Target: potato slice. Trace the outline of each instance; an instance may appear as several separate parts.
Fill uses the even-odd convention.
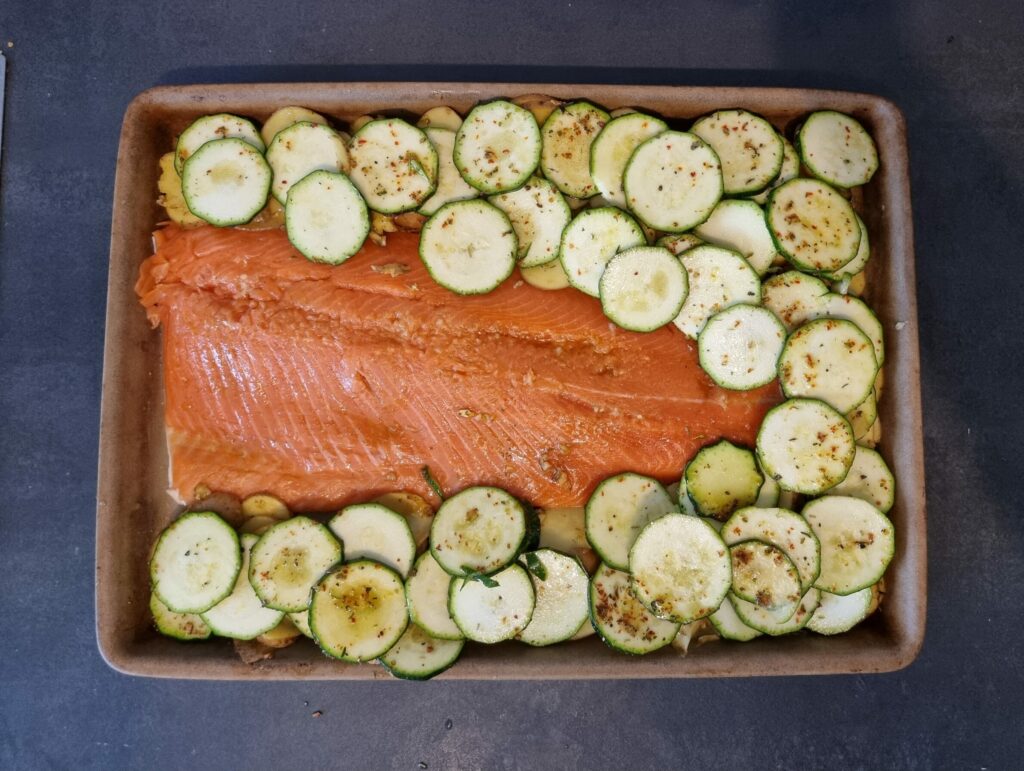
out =
[[[539,125],[542,125],[552,112],[564,102],[553,97],[541,94],[528,94],[518,96],[510,100],[513,103],[530,111]]]
[[[416,126],[423,129],[430,128],[438,128],[453,131],[458,131],[462,124],[462,118],[455,110],[448,106],[437,106],[426,111],[417,122]]]
[[[434,515],[434,511],[428,502],[417,494],[405,492],[392,492],[377,497],[373,502],[380,504],[404,517],[409,525],[418,553],[422,552],[429,540],[430,530]]]
[[[160,193],[158,203],[165,208],[170,219],[181,226],[189,228],[205,225],[205,221],[193,214],[188,208],[183,197],[180,177],[174,167],[175,152],[168,152],[159,159],[160,176],[158,180],[158,189]]]
[[[257,641],[266,646],[275,649],[280,649],[288,647],[296,641],[302,634],[286,614],[278,625],[269,631],[255,638]]]
[[[259,517],[266,517],[276,520],[283,520],[291,518],[291,513],[285,504],[280,499],[268,494],[260,493],[246,497],[241,503],[241,512],[246,518]]]

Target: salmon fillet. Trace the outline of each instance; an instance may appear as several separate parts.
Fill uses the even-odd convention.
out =
[[[473,484],[496,484],[540,506],[581,506],[599,480],[625,469],[676,481],[688,459],[703,445],[723,437],[751,447],[764,412],[782,399],[775,384],[748,393],[717,388],[699,367],[695,345],[672,326],[642,335],[611,325],[595,299],[571,289],[546,293],[513,276],[489,295],[460,297],[434,283],[417,255],[418,234],[390,233],[386,247],[368,244],[342,266],[317,265],[298,256],[281,230],[248,232],[208,227],[184,229],[171,225],[155,233],[156,252],[143,263],[136,290],[152,324],[162,327],[166,422],[173,488],[187,501],[198,484],[241,496],[269,491],[298,511],[326,511],[399,488],[430,496],[420,470],[426,465],[449,493]]]

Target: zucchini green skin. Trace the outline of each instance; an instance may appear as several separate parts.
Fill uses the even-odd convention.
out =
[[[541,129],[542,143],[540,165],[545,177],[554,183],[562,193],[580,199],[591,198],[599,192],[590,172],[590,147],[603,127],[612,119],[608,113],[589,102],[580,100],[559,106],[549,115]],[[570,136],[567,140],[573,145],[572,158],[568,161],[554,150],[555,145],[565,139],[564,131],[568,131],[577,138]],[[572,128],[559,128],[565,122],[574,123]]]
[[[183,614],[172,611],[165,606],[155,594],[151,592],[149,605],[155,628],[160,634],[180,641],[189,642],[205,640],[211,636],[212,631],[199,614]]]
[[[614,650],[631,655],[644,655],[669,645],[678,633],[681,624],[656,617],[634,597],[630,589],[629,574],[602,563],[591,578],[589,592],[590,619],[595,631],[604,643]],[[638,634],[634,631],[628,635],[617,634],[613,626],[621,621],[625,627],[637,630],[643,625],[650,633]],[[623,620],[623,612],[630,615]],[[609,585],[612,591],[604,586]]]
[[[870,134],[859,121],[847,114],[831,110],[824,110],[810,113],[797,130],[795,145],[803,164],[815,177],[836,187],[847,189],[866,184],[872,179],[879,165],[879,159],[876,146]],[[815,148],[811,146],[814,141],[809,135],[818,122],[831,121],[835,123],[843,124],[839,131],[845,131],[850,138],[858,138],[866,141],[866,145],[855,152],[867,153],[860,158],[861,163],[856,163],[856,158],[844,158],[842,167],[847,176],[825,169],[815,157]],[[863,166],[861,173],[850,176],[849,169],[855,166]]]
[[[612,476],[598,484],[586,505],[584,526],[587,539],[593,549],[608,567],[622,571],[629,570],[629,550],[642,529],[650,522],[677,510],[671,498],[659,481],[629,471]],[[608,532],[612,525],[605,517],[606,512],[603,499],[608,491],[613,495],[624,480],[645,494],[644,504],[634,501],[631,505],[637,507],[629,520],[617,517],[617,510],[613,512],[622,532],[612,531],[610,538]]]
[[[420,235],[418,251],[421,260],[434,281],[456,294],[465,295],[485,294],[495,289],[514,272],[518,250],[518,243],[513,226],[505,212],[487,201],[479,199],[468,199],[448,203],[439,208],[424,225]],[[472,265],[472,270],[482,275],[468,278],[466,274],[470,269],[465,265],[455,266],[443,264],[441,253],[433,239],[443,239],[445,234],[435,234],[433,230],[453,226],[460,217],[488,217],[494,221],[489,225],[492,234],[505,242],[495,252],[496,259],[491,271]]]
[[[765,208],[765,214],[768,228],[777,249],[793,266],[808,273],[829,275],[839,271],[856,258],[860,243],[861,231],[856,219],[856,214],[852,207],[840,193],[823,181],[796,177],[773,189],[769,195]],[[818,257],[820,264],[815,264],[805,259],[806,255],[799,253],[787,242],[795,239],[790,237],[790,230],[784,227],[786,219],[790,214],[781,201],[798,187],[806,187],[810,185],[814,186],[829,199],[829,203],[839,210],[838,215],[847,218],[851,230],[856,231],[856,239],[850,239],[845,252],[841,252],[831,261],[835,264],[820,262],[823,258]],[[796,239],[797,247],[802,246],[802,242]],[[814,250],[814,254],[820,254],[820,250]]]
[[[757,114],[741,109],[718,110],[695,121],[690,131],[711,145],[722,161],[724,194],[729,196],[754,195],[764,190],[777,178],[782,168],[785,149],[781,137],[769,121]],[[741,123],[743,132],[748,134],[747,125],[755,126],[766,141],[755,148],[749,137],[741,148],[748,149],[748,143],[752,149],[755,164],[759,163],[763,152],[767,152],[766,156],[772,163],[765,164],[754,173],[747,167],[749,160],[741,163],[745,173],[751,175],[745,179],[732,177],[726,167],[731,159],[726,151],[731,149],[738,137],[734,137],[737,126],[733,126],[734,132],[729,132],[725,123],[730,118]]]
[[[317,583],[324,571],[328,570],[344,558],[343,546],[326,526],[307,517],[297,516],[273,525],[262,536],[250,551],[249,580],[264,606],[287,612],[298,612],[308,609],[310,598],[310,592]],[[289,600],[281,597],[282,591],[269,576],[261,577],[261,573],[267,572],[270,565],[263,566],[263,552],[271,548],[283,531],[301,527],[303,546],[309,545],[309,532],[315,532],[322,541],[321,545],[325,550],[325,558],[312,564],[307,588],[304,592],[284,591],[286,595],[301,595],[301,599]],[[310,559],[308,552],[304,552],[304,559]]]
[[[752,505],[757,499],[764,477],[751,450],[737,446],[725,439],[700,449],[685,467],[684,481],[686,493],[700,515],[725,521],[736,509]],[[724,491],[706,489],[708,483],[704,480],[707,475],[717,475],[727,463],[729,464],[728,483],[730,487],[726,498]]]
[[[467,488],[446,499],[436,513],[431,524],[430,541],[430,551],[439,566],[454,577],[464,577],[470,572],[478,572],[489,576],[511,565],[522,550],[530,531],[526,512],[521,502],[500,488],[485,485]],[[496,506],[505,507],[509,522],[500,524],[509,526],[508,540],[487,554],[481,555],[474,562],[465,554],[453,558],[448,555],[455,546],[443,529],[451,527],[449,520],[464,516],[462,506],[469,505],[474,508],[494,502]],[[466,532],[461,532],[458,541],[464,541],[470,537]],[[502,512],[496,510],[496,517],[505,516]],[[485,500],[474,503],[481,495]]]
[[[542,142],[541,131],[532,114],[528,110],[505,100],[500,99],[478,104],[466,116],[456,134],[453,156],[455,165],[465,181],[485,195],[499,194],[517,189],[527,182],[540,164],[542,152]],[[510,153],[506,148],[487,146],[475,150],[482,150],[485,158],[493,156],[491,176],[498,177],[497,182],[481,169],[482,159],[478,157],[471,146],[480,139],[479,134],[472,136],[473,132],[493,132],[491,114],[504,113],[503,125],[511,122],[516,125],[509,129],[516,136],[515,147]],[[513,155],[520,149],[526,149],[529,157],[517,169]]]
[[[242,563],[241,548],[238,536],[234,529],[217,514],[211,511],[186,512],[163,530],[156,542],[149,564],[149,573],[153,594],[171,611],[177,613],[200,613],[212,607],[232,593]],[[169,559],[173,560],[174,554],[164,554],[163,549],[172,547],[168,545],[181,529],[190,527],[190,523],[207,520],[218,528],[227,541],[224,545],[235,558],[234,563],[222,577],[223,591],[214,592],[202,603],[187,606],[169,602],[167,596],[161,592],[162,574],[174,567],[164,568],[162,560]]]
[[[181,175],[186,160],[206,142],[222,138],[231,138],[243,140],[262,154],[267,147],[252,121],[226,112],[198,117],[179,136],[175,147],[174,160],[175,170]],[[206,130],[209,125],[213,130]],[[194,139],[199,134],[199,140]]]
[[[231,138],[210,141],[198,148],[184,163],[181,174],[182,197],[191,213],[210,224],[220,227],[228,227],[248,223],[264,208],[269,198],[273,173],[261,152],[244,140]],[[209,190],[202,190],[208,179],[204,167],[214,155],[228,151],[243,158],[250,167],[245,176],[248,191],[252,200],[248,207],[235,209],[233,214],[216,213],[209,198],[223,198],[226,194],[222,191],[212,195]],[[237,202],[237,191],[233,191],[232,198]]]
[[[634,332],[651,332],[673,322],[682,307],[689,290],[688,275],[681,262],[665,248],[654,246],[639,246],[621,251],[609,261],[599,283],[599,293],[603,311],[616,325]],[[639,293],[645,301],[649,296],[655,308],[636,309]],[[659,298],[652,287],[661,286],[662,294]]]
[[[399,639],[388,651],[378,658],[378,663],[394,676],[400,679],[416,681],[428,680],[451,668],[458,660],[464,647],[464,640],[453,641],[434,637],[411,622]],[[440,647],[449,650],[446,654],[437,658],[436,663],[424,669],[416,669],[403,665],[397,658],[403,654],[402,646],[406,644],[417,644],[419,637],[426,638],[422,643],[427,644],[432,640]]]

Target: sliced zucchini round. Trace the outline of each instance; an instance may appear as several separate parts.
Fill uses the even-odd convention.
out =
[[[627,204],[623,184],[623,176],[630,157],[637,147],[645,141],[667,130],[668,126],[664,121],[646,114],[631,112],[614,118],[605,125],[593,142],[590,155],[590,167],[591,175],[598,190],[609,203],[620,208],[626,208]]]
[[[562,234],[571,219],[571,211],[563,196],[551,182],[534,176],[517,190],[490,197],[488,200],[507,215],[515,231],[518,244],[518,259],[520,267],[534,267],[546,264],[558,258]]]
[[[732,571],[729,553],[718,532],[702,519],[679,514],[670,514],[648,524],[639,535],[629,553],[629,565],[632,589],[638,600],[655,615],[681,623],[687,623],[708,616],[718,608],[728,592],[732,581]]]
[[[683,233],[679,234],[671,234],[660,237],[656,242],[655,245],[666,248],[677,256],[682,255],[685,251],[705,243],[703,240],[692,233]]]
[[[843,633],[851,629],[870,615],[873,603],[874,587],[868,587],[848,595],[837,595],[824,591],[820,592],[820,604],[807,624],[807,628],[816,633],[824,635],[833,635]]]
[[[717,385],[733,390],[750,390],[768,384],[776,378],[778,361],[786,339],[786,329],[771,311],[759,306],[741,304],[732,306],[709,318],[698,337],[699,360],[702,368]]]
[[[749,198],[761,206],[766,204],[771,191],[785,182],[799,175],[800,165],[799,155],[790,141],[780,134],[784,149],[782,166],[778,175],[766,189]]]
[[[455,165],[465,181],[483,193],[491,195],[513,190],[523,185],[535,171],[540,161],[542,143],[540,130],[532,114],[527,110],[505,100],[499,99],[476,105],[464,119],[456,135],[453,156]]]
[[[434,214],[442,205],[450,202],[475,198],[480,195],[480,191],[465,181],[455,165],[453,154],[456,135],[454,131],[440,128],[431,127],[423,129],[438,155],[439,163],[437,186],[433,195],[422,204],[418,210],[420,214],[427,216]]]
[[[829,294],[829,286],[821,279],[796,271],[788,271],[772,277],[765,281],[762,288],[762,303],[780,319],[786,327],[787,331],[791,332],[819,314],[825,297]]]
[[[867,228],[861,217],[855,213],[856,220],[861,234],[858,250],[853,260],[837,271],[823,273],[822,275],[830,280],[839,282],[848,281],[865,269],[870,257],[870,242]]]
[[[408,623],[403,583],[399,575],[390,568],[370,560],[358,560],[340,565],[327,573],[314,585],[309,606],[309,624],[315,641],[326,655],[345,661],[359,663],[381,657],[400,639]]]
[[[704,245],[692,248],[684,253],[680,259],[688,275],[689,292],[681,310],[674,323],[688,337],[696,339],[710,317],[733,305],[756,303],[762,294],[759,277],[747,261],[738,253],[716,246]]]
[[[788,617],[781,617],[778,611],[765,608],[732,595],[728,599],[740,620],[747,626],[769,636],[779,636],[799,631],[806,626],[819,604],[820,593],[818,589],[811,587],[803,596],[795,611],[790,613]],[[786,607],[782,615],[791,610]]]
[[[812,495],[817,495],[842,481],[846,476],[853,461],[856,447],[851,427],[843,416],[823,401],[812,399],[799,398],[788,400],[769,411],[762,422],[756,442],[758,461],[765,472],[775,478],[783,490]]]
[[[350,148],[351,179],[371,209],[384,214],[397,213],[419,208],[436,190],[438,167],[438,154],[423,131],[398,118],[387,118],[368,121],[352,137]]]
[[[542,130],[542,150],[540,164],[545,176],[567,195],[582,199],[590,198],[599,192],[592,175],[590,162],[592,143],[610,119],[607,112],[586,101],[578,101],[556,107],[545,121]]]
[[[393,675],[401,679],[414,680],[427,680],[448,669],[458,660],[464,646],[464,641],[447,640],[434,637],[414,624],[410,623],[403,634],[389,650],[379,658],[380,663]]]
[[[249,581],[265,606],[288,612],[299,612],[309,606],[311,588],[330,567],[341,561],[343,554],[342,546],[327,527],[304,516],[297,516],[270,527],[251,549],[249,567]]]
[[[820,545],[808,523],[796,512],[783,508],[744,507],[734,512],[724,525],[721,532],[724,542],[729,546],[752,539],[770,544],[782,550],[794,564],[798,572],[802,591],[806,590],[813,585],[820,572]]]
[[[854,210],[842,195],[826,184],[817,180],[797,178],[778,186],[770,195],[766,214],[768,225],[779,251],[797,268],[813,272],[835,273],[852,261],[857,255],[861,234]]]
[[[825,495],[839,495],[855,497],[869,502],[884,514],[891,509],[895,501],[895,478],[882,457],[877,451],[858,445],[850,471],[842,482],[826,491]]]
[[[178,613],[170,610],[159,598],[155,593],[151,591],[149,608],[154,621],[154,626],[160,634],[184,641],[209,639],[212,631],[199,614],[193,613]]]
[[[599,282],[599,292],[603,311],[607,317],[622,328],[639,332],[649,332],[671,323],[679,313],[688,293],[688,276],[680,261],[670,252],[662,247],[640,246],[621,251],[608,262]]]
[[[761,636],[763,633],[746,625],[737,614],[731,602],[726,599],[720,606],[708,619],[720,636],[724,639],[743,642],[747,642]]]
[[[737,446],[726,440],[722,440],[714,444],[701,448],[687,464],[683,476],[686,492],[700,515],[725,520],[735,509],[752,505],[757,499],[764,478],[757,464],[753,453],[749,449]]]
[[[457,132],[461,126],[463,121],[461,116],[451,107],[443,105],[431,108],[424,113],[417,122],[417,127],[424,129],[437,129]]]
[[[183,131],[178,139],[174,156],[174,167],[180,176],[183,172],[184,164],[200,147],[211,141],[230,138],[238,139],[247,143],[260,153],[264,152],[265,144],[254,124],[246,119],[232,114],[220,113],[199,117]]]
[[[260,131],[261,138],[268,148],[278,133],[287,128],[299,122],[327,125],[327,119],[322,115],[306,108],[297,106],[287,106],[278,109],[267,118]]]
[[[631,587],[629,574],[602,563],[590,581],[589,600],[591,622],[598,635],[609,647],[628,654],[641,655],[649,653],[669,645],[678,634],[680,623],[656,617],[635,597]]]
[[[872,391],[878,369],[871,340],[853,322],[830,318],[822,318],[810,322],[792,333],[786,341],[778,361],[779,380],[783,393],[788,397],[817,398],[827,403],[840,412],[847,413],[863,402]]]
[[[784,551],[773,545],[757,540],[747,540],[732,545],[729,550],[732,563],[732,593],[737,597],[761,607],[782,613],[787,608],[790,616],[794,613],[803,594],[799,574],[796,567]]]
[[[839,112],[826,110],[812,113],[804,122],[798,131],[796,139],[803,163],[816,177],[838,187],[849,188],[869,183],[877,169],[879,162],[876,145],[868,131],[853,117]]]
[[[445,500],[435,516],[431,527],[430,550],[438,564],[452,576],[464,576],[475,573],[488,574],[503,568],[514,560],[527,535],[527,518],[522,505],[515,497],[496,487],[479,486],[468,488]]]
[[[585,527],[587,539],[594,550],[609,567],[624,570],[628,569],[630,550],[640,532],[651,522],[675,511],[676,507],[664,487],[657,480],[627,471],[609,478],[600,483],[589,498],[585,510]]]
[[[337,173],[346,172],[349,166],[348,151],[344,141],[335,130],[323,124],[308,122],[298,122],[280,131],[266,150],[266,159],[273,172],[271,192],[280,203],[286,204],[290,188],[312,172],[320,170]]]
[[[565,273],[572,286],[593,297],[600,297],[600,281],[608,263],[619,252],[646,244],[646,239],[640,225],[628,214],[614,207],[601,207],[580,212],[564,229],[561,240],[559,255]]]
[[[412,534],[417,550],[424,548],[428,544],[430,529],[434,515],[434,510],[424,498],[414,493],[404,492],[390,492],[377,497],[371,502],[383,505],[404,518]]]
[[[290,622],[306,637],[312,639],[313,635],[309,625],[309,615],[308,610],[294,612],[286,614]]]
[[[492,291],[512,273],[516,265],[517,242],[513,226],[503,211],[483,200],[465,200],[444,204],[424,225],[420,234],[419,250],[420,256],[433,280],[459,295],[482,294]]]
[[[182,170],[182,193],[187,206],[194,215],[215,226],[226,227],[247,223],[266,205],[273,173],[260,151],[242,139],[228,138],[210,141],[198,148],[186,160]]]
[[[547,291],[569,288],[571,285],[560,260],[557,258],[542,265],[526,268],[521,268],[521,274],[524,281],[534,287]]]
[[[758,493],[758,497],[754,504],[755,507],[764,508],[770,508],[778,506],[781,493],[781,489],[776,480],[769,475],[764,474],[762,469],[764,481]]]
[[[877,401],[874,389],[865,400],[847,415],[856,439],[859,442],[866,437],[878,418],[877,405]]]
[[[525,569],[517,564],[513,564],[481,581],[470,578],[453,578],[450,583],[448,603],[450,615],[466,638],[478,642],[490,644],[512,639],[521,633],[530,622],[535,606],[535,594],[532,582]]]
[[[854,323],[871,341],[877,362],[880,368],[884,362],[884,335],[883,326],[873,311],[860,299],[847,295],[830,293],[821,298],[817,306],[812,309],[810,318],[825,318],[842,319]]]
[[[746,110],[738,109],[717,111],[696,121],[690,131],[700,137],[714,149],[721,161],[725,195],[740,195],[756,193],[767,187],[780,173],[784,156],[784,147],[781,137],[767,120]]]
[[[347,560],[366,558],[391,567],[404,578],[408,576],[416,555],[416,544],[406,519],[402,515],[379,503],[362,503],[345,507],[329,521],[328,527],[344,546]]]
[[[720,201],[708,218],[694,229],[694,233],[705,242],[736,251],[744,257],[759,275],[763,275],[770,269],[779,254],[766,224],[764,211],[754,201],[738,199],[725,199]]]
[[[628,205],[637,217],[652,228],[669,233],[680,233],[690,229],[707,219],[723,195],[722,168],[718,157],[710,146],[694,134],[674,131],[665,131],[641,144],[631,156],[623,176],[623,187]]]
[[[808,502],[802,512],[821,543],[821,572],[815,583],[816,588],[835,594],[847,595],[873,585],[881,579],[895,552],[895,536],[892,524],[885,515],[868,502],[848,496],[827,496]]]
[[[149,564],[152,591],[169,610],[180,614],[201,613],[217,604],[231,593],[241,567],[242,558],[238,536],[232,527],[214,512],[190,512],[183,515],[169,525],[158,538]]]
[[[463,639],[463,634],[452,619],[448,610],[448,592],[452,578],[436,561],[429,551],[419,557],[406,582],[406,596],[410,617],[415,624],[421,627],[431,635],[442,639],[457,640]]]
[[[573,638],[587,621],[589,616],[588,590],[589,577],[579,560],[550,549],[540,549],[520,556],[520,561],[527,569],[533,584],[536,599],[535,606],[530,622],[518,636],[519,640],[532,646],[544,646],[554,644]]]
[[[231,594],[200,615],[213,632],[218,636],[244,640],[250,640],[276,627],[284,615],[282,611],[264,607],[248,579],[248,568],[251,548],[260,538],[253,534],[242,534],[240,538],[242,557],[241,567]]]
[[[289,240],[301,254],[312,261],[337,265],[342,263],[358,252],[370,232],[370,218],[365,202],[350,180],[341,172],[313,171],[290,188],[285,209],[285,225]]]

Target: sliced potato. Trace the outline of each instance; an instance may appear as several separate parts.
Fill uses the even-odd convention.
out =
[[[427,110],[415,124],[420,128],[437,128],[458,131],[462,124],[462,118],[453,108],[446,106],[438,106]]]
[[[595,572],[600,562],[598,555],[592,550],[587,540],[584,526],[585,510],[581,507],[575,508],[554,508],[537,510],[541,528],[538,549],[549,548],[579,559],[587,573],[591,575]]]
[[[306,108],[297,106],[285,106],[272,113],[264,123],[260,131],[264,144],[269,146],[274,137],[282,130],[299,122],[307,122],[322,125],[328,125],[327,119],[322,115]]]
[[[265,517],[276,520],[284,520],[290,518],[291,513],[285,504],[279,499],[269,494],[261,493],[246,497],[241,503],[241,511],[244,517],[250,518],[257,517]]]
[[[246,230],[266,230],[282,228],[284,225],[284,207],[272,196],[270,196],[265,207],[249,222],[235,226],[239,229]]]
[[[265,516],[255,516],[245,520],[240,529],[240,533],[250,533],[258,535],[262,535],[268,529],[281,520]]]
[[[295,642],[302,634],[286,614],[278,625],[269,631],[255,638],[259,642],[264,645],[271,648],[276,649],[286,648]]]
[[[170,219],[175,223],[187,228],[196,227],[206,224],[202,219],[193,214],[188,208],[183,197],[180,177],[175,169],[174,164],[175,152],[168,152],[159,159],[160,176],[158,180],[158,189],[160,193],[158,203],[165,208]]]
[[[555,109],[565,102],[546,95],[538,94],[519,95],[509,101],[530,111],[539,125],[542,125],[545,121]]]
[[[434,515],[434,511],[428,502],[417,494],[405,492],[391,492],[378,497],[372,502],[380,504],[404,517],[411,530],[418,552],[423,550],[429,540],[430,530]]]
[[[209,492],[208,488],[202,487],[196,489],[196,499],[186,508],[184,513],[194,511],[198,512],[211,511],[217,514],[229,524],[236,529],[240,527],[244,520],[240,500],[235,496],[228,493],[216,492]],[[199,493],[206,493],[200,497]]]

